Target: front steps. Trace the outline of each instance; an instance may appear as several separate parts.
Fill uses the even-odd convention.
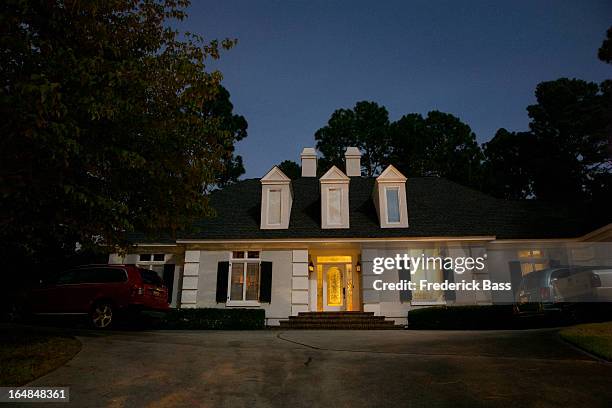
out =
[[[403,329],[403,326],[395,325],[394,321],[386,320],[384,316],[374,316],[374,312],[347,311],[343,312],[301,312],[296,316],[290,316],[288,320],[280,320],[280,328],[285,329],[303,329],[336,330],[374,330]]]

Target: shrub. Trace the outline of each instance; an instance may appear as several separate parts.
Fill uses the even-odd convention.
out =
[[[494,329],[514,327],[515,323],[515,319],[513,315],[512,305],[487,305],[485,306],[444,306],[423,308],[410,310],[408,314],[408,327],[412,329]]]
[[[265,311],[261,309],[226,309],[204,308],[196,309],[177,309],[169,311],[165,315],[159,322],[159,329],[189,329],[234,330],[242,330],[263,329],[265,326]]]

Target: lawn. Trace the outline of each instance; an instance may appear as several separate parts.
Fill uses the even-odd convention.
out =
[[[51,371],[69,361],[81,348],[81,344],[77,339],[68,336],[50,335],[27,332],[0,332],[0,386],[21,386]]]
[[[585,324],[574,326],[561,330],[560,334],[563,339],[591,353],[612,362],[612,322],[605,322],[603,323],[597,323]]]

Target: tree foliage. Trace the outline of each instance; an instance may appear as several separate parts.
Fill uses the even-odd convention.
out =
[[[233,156],[233,143],[246,136],[246,121],[233,114],[228,92],[220,86],[221,72],[207,70],[207,63],[235,44],[235,40],[207,41],[199,35],[179,32],[169,27],[169,21],[185,19],[186,0],[40,1],[5,0],[0,8],[0,50],[2,54],[0,102],[2,111],[0,150],[1,226],[0,238],[3,248],[27,255],[55,245],[54,249],[72,251],[77,241],[82,247],[102,242],[110,245],[123,243],[124,233],[135,230],[153,234],[162,231],[173,232],[209,212],[204,190],[208,186],[236,178],[242,171],[241,159]]]
[[[344,169],[344,155],[346,147],[352,146],[360,149],[362,153],[361,165],[366,175],[371,176],[380,171],[389,153],[388,133],[389,129],[389,119],[387,109],[374,102],[362,101],[356,103],[353,109],[337,109],[331,116],[327,124],[315,132],[316,147],[323,155],[320,164],[324,169],[334,165]]]
[[[403,116],[397,121],[391,124],[391,132],[390,144],[392,152],[388,159],[407,176],[437,176],[447,178],[469,186],[478,186],[479,182],[482,154],[475,135],[467,124],[463,123],[460,119],[450,114],[432,110],[424,119],[420,114],[410,114]]]
[[[278,168],[288,177],[293,180],[297,179],[301,177],[301,166],[295,162],[290,160],[285,160],[279,164],[278,163]]]
[[[576,79],[563,78],[553,81],[543,82],[538,85],[535,92],[537,104],[528,106],[527,110],[530,118],[530,129],[535,138],[534,148],[533,185],[535,194],[539,199],[549,200],[578,201],[592,198],[612,188],[610,181],[612,169],[611,143],[612,117],[612,94],[609,88],[594,83]]]
[[[510,132],[501,127],[489,142],[483,144],[483,151],[485,159],[483,166],[483,189],[493,195],[499,197],[511,199],[522,199],[533,196],[533,184],[532,179],[535,139],[530,132]]]
[[[598,51],[598,58],[602,61],[608,63],[612,63],[612,26],[607,30],[606,37]]]
[[[437,176],[446,177],[470,185],[477,185],[479,168],[482,155],[474,134],[468,126],[455,116],[437,111],[432,111],[424,118],[419,114],[406,114],[396,122],[390,123],[386,108],[373,102],[362,101],[357,103],[353,109],[339,109],[332,114],[327,124],[315,133],[317,148],[323,156],[319,163],[324,170],[333,164],[344,168],[344,153],[347,146],[357,146],[362,152],[362,167],[365,175],[372,176],[380,172],[387,164],[392,163],[409,176]]]

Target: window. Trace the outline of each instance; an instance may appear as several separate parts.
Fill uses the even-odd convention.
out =
[[[136,265],[140,268],[153,271],[161,278],[163,275],[166,254],[162,253],[155,254],[139,254],[139,263]]]
[[[400,221],[399,193],[399,187],[388,187],[385,189],[386,195],[387,219],[387,223],[399,223]]]
[[[146,284],[155,285],[159,286],[163,285],[163,282],[159,275],[154,271],[146,269],[140,268],[139,270],[142,280],[143,283]]]
[[[418,265],[413,265],[415,272],[412,276],[412,281],[417,283],[421,280],[425,280],[432,283],[442,283],[444,279],[444,274],[438,263],[431,263],[426,266],[422,264]],[[435,289],[427,290],[428,289],[422,290],[418,289],[412,292],[412,304],[441,304],[445,303],[444,291]],[[409,250],[409,255],[415,258],[423,255],[426,257],[440,257],[440,252],[439,248],[429,248],[422,250]]]
[[[97,283],[118,283],[127,281],[127,274],[125,270],[120,268],[110,268],[102,267],[100,268],[89,268],[77,269],[64,272],[60,275],[56,283],[59,285],[72,284]]]
[[[520,259],[520,264],[521,268],[522,276],[525,276],[533,272],[539,271],[544,269],[548,267],[548,262],[543,258],[544,254],[542,249],[532,249],[528,250],[518,250],[518,256]]]
[[[245,302],[250,301],[255,302],[259,302],[260,284],[260,251],[233,251],[230,263],[229,285],[228,289],[230,302]]]
[[[74,284],[79,282],[78,270],[72,270],[61,273],[55,283],[59,285],[68,284]]]
[[[142,262],[152,262],[150,261],[157,262],[164,262],[165,260],[165,254],[161,253],[162,254],[140,254],[139,257],[139,261]]]
[[[328,224],[333,225],[338,225],[342,223],[341,211],[342,205],[341,193],[341,189],[337,188],[330,188],[328,191],[328,205],[327,220]]]
[[[79,270],[79,283],[118,283],[127,281],[127,275],[125,270],[117,268],[92,268],[90,269],[85,269]]]
[[[281,189],[277,189],[273,190],[268,190],[268,207],[267,212],[268,220],[268,224],[273,225],[280,225],[281,221]]]

